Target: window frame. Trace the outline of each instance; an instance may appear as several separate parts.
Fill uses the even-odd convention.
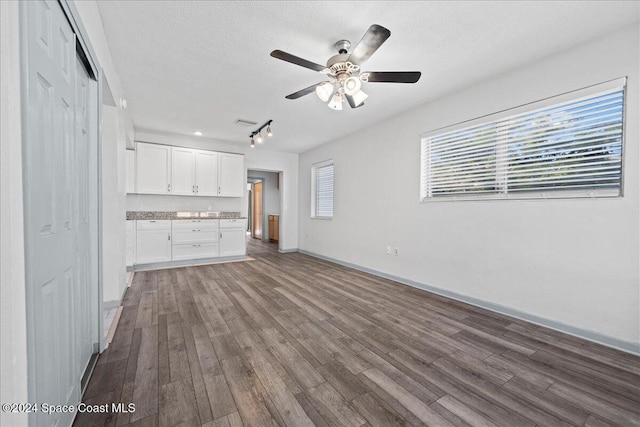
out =
[[[420,174],[419,199],[420,203],[464,201],[513,200],[606,198],[624,198],[624,185],[627,100],[626,76],[605,82],[517,106],[425,132],[420,137]],[[541,189],[528,192],[456,195],[450,195],[434,197],[428,197],[428,181],[429,171],[425,174],[425,162],[427,170],[430,166],[430,161],[424,161],[426,147],[430,148],[425,141],[430,138],[448,133],[485,125],[496,125],[513,117],[525,114],[530,114],[570,102],[575,102],[613,92],[617,90],[623,90],[622,107],[621,155],[620,189],[585,189],[549,190]],[[501,150],[506,151],[507,144],[496,141],[496,154]],[[500,173],[496,166],[496,176]]]
[[[334,159],[330,159],[321,162],[315,163],[311,165],[311,219],[325,220],[332,221],[334,214],[334,210],[335,192],[334,194],[335,186],[335,164]],[[318,169],[328,166],[333,166],[332,183],[332,209],[331,216],[322,216],[317,214],[317,173]]]

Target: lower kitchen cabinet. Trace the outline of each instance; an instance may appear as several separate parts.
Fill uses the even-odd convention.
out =
[[[172,246],[172,260],[175,261],[208,258],[215,258],[219,256],[219,248],[217,240],[216,242],[202,243],[197,243],[177,244]]]
[[[136,265],[217,258],[244,256],[246,252],[246,224],[245,219],[187,219],[183,220],[133,220],[127,221],[127,265]]]
[[[136,228],[136,264],[145,264],[172,261],[171,220],[138,220]]]
[[[246,225],[244,219],[222,219],[220,222],[220,257],[241,256],[246,254]]]
[[[195,219],[192,220],[176,220],[172,221],[172,260],[177,261],[219,257],[219,220]]]
[[[135,249],[136,237],[135,239],[136,231],[136,227],[135,220],[127,220],[126,223],[126,267],[134,266],[136,258],[135,253]]]

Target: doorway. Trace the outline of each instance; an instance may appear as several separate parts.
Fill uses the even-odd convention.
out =
[[[253,184],[252,198],[253,208],[252,222],[253,226],[252,237],[256,239],[262,239],[263,219],[263,185],[262,181],[258,181]]]
[[[248,216],[249,220],[248,235],[254,239],[279,247],[280,241],[280,232],[282,228],[280,225],[280,220],[282,209],[282,201],[281,180],[282,172],[278,171],[248,170],[247,175]]]

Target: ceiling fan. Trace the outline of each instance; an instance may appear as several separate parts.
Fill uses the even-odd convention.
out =
[[[368,30],[353,50],[349,53],[351,43],[347,40],[341,40],[334,44],[339,53],[331,57],[325,66],[318,64],[279,50],[272,51],[270,55],[275,58],[301,66],[321,73],[327,76],[329,80],[321,82],[286,96],[287,99],[297,99],[314,91],[323,102],[328,102],[328,107],[335,110],[341,110],[345,98],[351,108],[357,108],[363,105],[368,95],[362,91],[362,83],[415,83],[420,79],[421,73],[416,71],[390,72],[361,72],[360,65],[372,56],[376,51],[389,37],[391,33],[387,28],[374,24]]]

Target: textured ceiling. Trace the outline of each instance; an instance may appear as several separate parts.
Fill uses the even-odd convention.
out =
[[[318,145],[348,134],[479,81],[607,33],[638,20],[640,2],[562,2],[394,1],[386,2],[244,1],[100,1],[99,6],[113,59],[121,80],[136,129],[190,135],[200,129],[206,137],[248,144],[248,134],[253,129],[235,125],[234,120],[241,118],[262,123],[272,118],[274,135],[264,148],[295,152],[303,152]],[[321,74],[269,57],[271,50],[279,49],[321,64],[334,54],[333,44],[340,39],[349,39],[354,46],[373,22],[391,30],[391,37],[362,68],[370,71],[419,70],[424,74],[417,84],[367,84],[364,88],[369,95],[365,106],[354,110],[332,111],[313,94],[294,100],[285,100],[286,95],[323,80]]]

